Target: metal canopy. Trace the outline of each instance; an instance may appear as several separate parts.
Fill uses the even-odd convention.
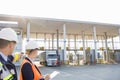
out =
[[[118,30],[120,25],[111,24],[101,23],[90,22],[80,21],[70,20],[54,19],[48,18],[32,17],[20,16],[10,15],[6,15],[0,14],[0,21],[17,21],[18,23],[18,28],[22,29],[25,34],[26,32],[26,27],[28,20],[30,23],[31,28],[30,31],[32,33],[56,33],[57,28],[59,31],[59,33],[63,33],[63,24],[66,24],[66,33],[69,34],[82,34],[80,33],[84,32],[84,34],[91,35],[93,35],[93,26],[96,26],[96,29],[97,35],[104,35],[104,32],[107,32],[107,35],[112,35],[117,36],[118,34]]]

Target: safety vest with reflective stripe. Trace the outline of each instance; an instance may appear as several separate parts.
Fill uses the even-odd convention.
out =
[[[7,75],[4,79],[3,77],[3,80],[13,80],[13,74],[9,73],[11,74]],[[0,62],[0,72],[2,69],[3,64]]]
[[[31,65],[34,76],[34,80],[39,80],[44,77],[41,75],[43,74],[39,73],[40,72],[36,69],[35,65],[28,61],[29,60],[24,59],[21,65],[21,69],[20,70],[22,69],[22,67],[25,63],[29,63]],[[21,70],[20,73],[20,80],[23,80],[22,72]]]

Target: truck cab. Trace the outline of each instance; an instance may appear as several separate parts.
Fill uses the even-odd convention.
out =
[[[46,60],[47,66],[57,66],[58,64],[58,57],[56,51],[46,51]]]

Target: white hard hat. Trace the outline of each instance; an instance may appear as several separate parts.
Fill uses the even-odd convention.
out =
[[[0,35],[0,39],[2,39],[10,41],[15,41],[17,44],[18,40],[17,35],[15,31],[13,29],[9,28],[3,28],[2,30],[1,28]]]
[[[29,50],[34,49],[39,49],[39,46],[37,42],[35,41],[31,41],[27,43],[26,48],[27,49]]]

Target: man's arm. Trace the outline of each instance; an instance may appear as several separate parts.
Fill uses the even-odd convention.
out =
[[[34,79],[34,75],[32,69],[32,67],[29,63],[25,63],[23,66],[21,71],[22,71],[23,80],[33,80]]]

